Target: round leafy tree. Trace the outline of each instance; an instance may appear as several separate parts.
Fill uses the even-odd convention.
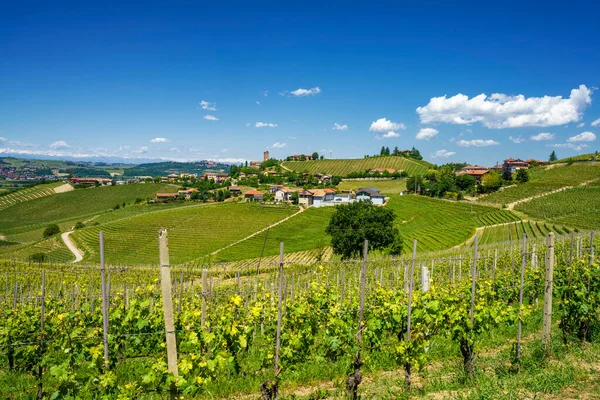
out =
[[[45,229],[43,233],[43,237],[46,238],[48,238],[57,234],[60,233],[60,230],[57,224],[49,224]]]
[[[357,258],[362,252],[365,239],[369,241],[369,250],[384,249],[393,244],[399,234],[398,229],[393,224],[396,216],[392,210],[384,207],[375,206],[369,201],[358,201],[350,204],[337,206],[326,229],[326,233],[330,235],[333,249],[335,253],[341,255],[342,259]]]

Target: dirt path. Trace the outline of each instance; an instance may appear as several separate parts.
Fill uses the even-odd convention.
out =
[[[567,186],[548,192],[540,194],[526,198],[507,204],[507,210],[513,210],[516,205],[523,203],[542,197],[574,188],[579,187],[585,186],[593,182],[598,181],[598,179],[593,179],[581,183],[575,186]]]
[[[260,230],[255,232],[248,236],[235,242],[230,244],[215,251],[210,255],[214,255],[224,250],[240,243],[244,241],[260,234],[284,222],[297,215],[298,215],[306,210],[305,208],[301,207],[299,211],[279,221]]]
[[[75,260],[71,263],[76,263],[81,261],[83,259],[82,252],[77,248],[73,242],[69,237],[70,235],[73,231],[69,231],[61,234],[61,238],[70,251],[74,254],[75,258]]]

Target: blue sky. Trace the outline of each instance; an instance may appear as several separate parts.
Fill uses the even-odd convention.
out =
[[[600,9],[594,2],[464,2],[394,2],[352,8],[348,2],[302,3],[303,7],[284,7],[280,3],[244,2],[219,5],[196,2],[143,3],[31,2],[4,4],[0,27],[0,153],[84,157],[107,156],[130,158],[257,160],[267,148],[275,158],[316,151],[335,158],[351,158],[376,153],[383,146],[418,149],[431,162],[465,161],[487,165],[508,157],[546,159],[553,149],[561,157],[597,150],[600,127],[600,93],[600,31],[594,19]]]

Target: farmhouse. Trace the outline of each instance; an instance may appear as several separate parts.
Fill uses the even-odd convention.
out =
[[[306,206],[304,207],[309,207],[313,205],[313,194],[311,191],[307,190],[303,190],[298,193],[299,199],[299,205]]]
[[[332,177],[329,175],[316,173],[315,175],[314,173],[314,177],[318,179],[320,183],[324,183],[330,181]]]
[[[272,185],[269,189],[270,193],[273,194],[274,194],[281,189],[285,187],[284,185]]]
[[[304,154],[294,154],[292,155],[287,157],[286,160],[289,161],[296,161],[313,160],[313,159],[312,155]]]
[[[282,187],[276,191],[275,194],[275,201],[282,202],[291,202],[292,200],[292,194],[296,192],[297,192],[297,190],[285,187]]]
[[[219,183],[225,182],[228,178],[228,174],[224,173],[220,173],[208,172],[203,175],[202,175],[201,179],[209,180],[213,180],[214,182]]]
[[[199,192],[197,189],[193,188],[185,190],[180,190],[178,191],[178,195],[183,196],[187,200],[191,199],[193,193],[197,193]]]
[[[479,182],[481,181],[481,177],[486,174],[490,171],[488,168],[481,166],[477,166],[467,165],[456,173],[456,175],[469,175],[473,177]]]
[[[158,201],[167,201],[177,199],[178,195],[178,193],[156,193],[155,196],[155,200]]]
[[[385,196],[378,191],[377,189],[373,188],[358,188],[356,195],[356,200],[359,201],[370,200],[373,204],[378,205],[383,205],[385,202]]]
[[[254,190],[250,190],[244,194],[244,200],[247,201],[262,201],[263,199],[263,193],[257,190],[252,189]]]
[[[519,159],[507,158],[509,159],[504,160],[503,169],[504,170],[508,171],[511,173],[513,173],[520,169],[528,169],[529,165],[530,164],[526,161]]]
[[[229,186],[228,189],[231,194],[236,197],[240,195],[242,192],[240,187],[236,186]]]
[[[261,161],[251,161],[250,163],[250,167],[257,169],[259,168],[262,163]]]

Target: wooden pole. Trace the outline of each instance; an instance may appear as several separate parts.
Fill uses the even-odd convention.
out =
[[[107,287],[105,265],[104,240],[103,232],[102,231],[99,233],[100,249],[100,262],[101,284],[102,307],[103,325],[103,336],[104,358],[104,367],[107,371],[109,367],[108,340],[108,317],[107,294]]]
[[[41,362],[43,357],[44,349],[44,341],[45,319],[45,304],[46,284],[46,280],[45,271],[42,271],[41,299],[40,327],[40,353],[38,363],[38,376],[37,399],[43,399],[43,384],[42,379],[43,371],[43,367]]]
[[[409,281],[408,297],[407,312],[407,332],[406,336],[407,342],[411,342],[411,323],[412,301],[412,295],[414,284],[414,271],[416,258],[417,244],[417,240],[413,240],[413,248],[411,268],[410,272]],[[407,362],[404,364],[405,370],[405,378],[407,387],[410,387],[411,383],[411,364]]]
[[[274,370],[275,376],[276,378],[279,374],[279,358],[280,348],[281,334],[282,312],[282,295],[284,267],[284,244],[282,241],[280,244],[280,253],[279,274],[278,297],[278,316],[277,323],[276,342]]]
[[[545,275],[544,310],[543,317],[542,343],[545,349],[546,356],[549,356],[551,351],[551,334],[550,336],[551,328],[552,306],[553,284],[554,252],[554,248],[555,236],[553,232],[548,234],[547,243],[547,247],[545,265],[546,270]]]
[[[161,287],[165,328],[166,338],[168,365],[168,371],[175,376],[178,376],[176,337],[174,324],[173,303],[171,289],[170,264],[169,260],[168,237],[168,233],[166,229],[160,229],[158,233],[159,247],[159,252],[161,280]],[[171,391],[174,392],[174,385],[172,385]]]
[[[594,231],[590,232],[590,250],[589,263],[591,266],[594,262],[594,248],[593,244],[594,236]]]
[[[358,341],[359,353],[362,345],[362,328],[364,317],[365,292],[366,282],[366,271],[368,260],[368,240],[365,239],[363,251],[363,261],[360,279],[360,288],[361,292],[360,295],[359,318],[359,322],[357,340]]]
[[[521,350],[522,318],[523,291],[525,268],[527,257],[527,236],[525,233],[523,236],[522,253],[521,272],[520,276],[519,299],[519,311],[518,324],[517,341],[516,356],[518,365],[517,366],[517,372],[520,373],[521,369],[520,359],[521,357]]]
[[[571,235],[570,252],[569,265],[572,265],[573,259],[574,247],[575,237],[574,239],[575,232],[573,231],[572,230]]]
[[[203,268],[202,273],[201,281],[202,283],[202,290],[201,297],[202,295],[201,317],[201,327],[204,328],[205,326],[206,319],[207,297],[208,292],[207,289],[207,282],[208,270]]]
[[[473,326],[474,320],[475,297],[476,283],[477,260],[478,250],[478,237],[479,236],[475,235],[474,242],[474,256],[472,268],[472,274],[471,300],[470,317],[472,326]]]

